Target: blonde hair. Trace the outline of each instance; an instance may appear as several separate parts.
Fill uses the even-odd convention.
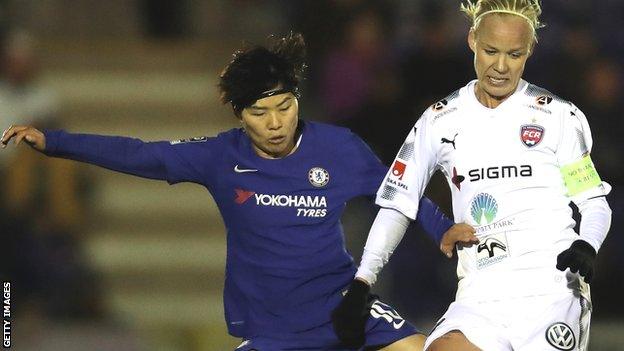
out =
[[[510,14],[525,18],[533,30],[534,41],[538,40],[536,30],[545,26],[538,20],[542,12],[540,0],[477,0],[474,2],[467,0],[467,4],[461,4],[460,10],[465,13],[472,23],[471,30],[476,30],[484,16],[491,13]]]

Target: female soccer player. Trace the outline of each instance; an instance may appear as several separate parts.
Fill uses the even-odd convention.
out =
[[[221,75],[220,86],[223,102],[231,104],[242,127],[224,132],[215,137],[194,138],[169,142],[145,142],[131,138],[67,133],[63,131],[39,131],[29,126],[12,126],[1,136],[4,147],[13,137],[18,145],[23,139],[35,149],[49,156],[67,158],[146,178],[165,180],[170,183],[193,182],[205,186],[215,199],[226,224],[228,246],[224,298],[226,319],[230,335],[245,338],[238,350],[341,350],[365,345],[367,349],[406,350],[422,349],[424,337],[389,306],[367,294],[362,296],[367,307],[362,317],[361,334],[334,333],[330,319],[331,312],[339,303],[356,270],[351,257],[345,249],[340,217],[348,200],[354,197],[374,194],[387,170],[364,143],[347,129],[300,120],[298,116],[298,85],[303,74],[305,45],[301,36],[292,34],[269,47],[257,47],[239,51]],[[469,226],[449,223],[432,203],[424,199],[418,219],[429,233],[439,239],[448,228],[447,237],[468,238],[473,235]]]
[[[373,284],[379,271],[400,240],[409,219],[414,219],[419,209],[419,201],[433,171],[442,170],[452,191],[454,220],[475,225],[480,244],[458,248],[458,287],[455,301],[451,304],[426,341],[427,350],[586,350],[591,307],[588,284],[593,276],[593,261],[610,227],[611,211],[605,198],[611,187],[599,178],[590,157],[592,138],[586,117],[576,106],[522,79],[525,63],[534,51],[541,7],[539,0],[479,0],[462,6],[472,23],[467,42],[474,54],[475,80],[430,107],[410,131],[377,195],[377,203],[382,207],[371,229],[355,284]],[[579,234],[574,232],[570,200],[577,205],[582,215]],[[342,319],[358,308],[340,309]]]

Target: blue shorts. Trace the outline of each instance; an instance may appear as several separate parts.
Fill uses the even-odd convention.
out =
[[[247,339],[234,351],[277,351],[328,350],[332,351],[349,350],[341,346],[330,321],[327,323],[315,328],[301,332],[268,337],[258,336]],[[372,304],[369,318],[366,324],[366,338],[364,348],[383,346],[388,345],[414,334],[420,333],[415,327],[405,320],[390,306],[376,299]]]

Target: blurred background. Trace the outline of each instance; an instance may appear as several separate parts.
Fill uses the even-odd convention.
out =
[[[310,66],[301,101],[301,118],[346,125],[362,136],[387,165],[423,109],[473,79],[472,56],[465,42],[469,24],[458,11],[459,1],[255,0],[103,0],[4,1],[0,2],[0,129],[13,124],[30,124],[43,128],[61,128],[76,132],[133,136],[146,140],[169,140],[215,133],[238,125],[229,107],[219,106],[216,85],[221,68],[230,60],[232,52],[245,43],[264,43],[269,33],[286,34],[290,29],[303,32],[308,42]],[[241,341],[227,335],[223,319],[222,294],[225,248],[224,227],[210,195],[200,186],[186,184],[171,186],[62,160],[46,159],[23,146],[0,151],[0,275],[13,283],[13,347],[17,350],[233,350]],[[592,291],[594,306],[590,350],[624,350],[624,292],[623,217],[623,119],[624,1],[544,0],[543,28],[536,51],[526,67],[525,79],[575,103],[588,117],[594,136],[593,158],[603,179],[615,187],[608,199],[614,214],[610,235],[600,252]],[[444,258],[433,243],[415,228],[409,230],[375,289],[404,316],[427,332],[455,297],[455,261]],[[343,220],[350,249],[358,260],[376,208],[366,199],[350,203]],[[450,196],[445,182],[437,175],[427,193],[450,214]]]

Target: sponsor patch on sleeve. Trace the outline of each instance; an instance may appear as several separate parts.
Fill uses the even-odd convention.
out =
[[[196,137],[184,139],[182,139],[170,141],[170,144],[173,145],[186,143],[199,142],[203,142],[207,141],[208,138],[205,136],[201,136],[203,137]]]
[[[576,162],[563,166],[560,170],[564,180],[568,196],[573,196],[595,187],[599,186],[602,182],[595,168],[590,156],[587,155]]]

